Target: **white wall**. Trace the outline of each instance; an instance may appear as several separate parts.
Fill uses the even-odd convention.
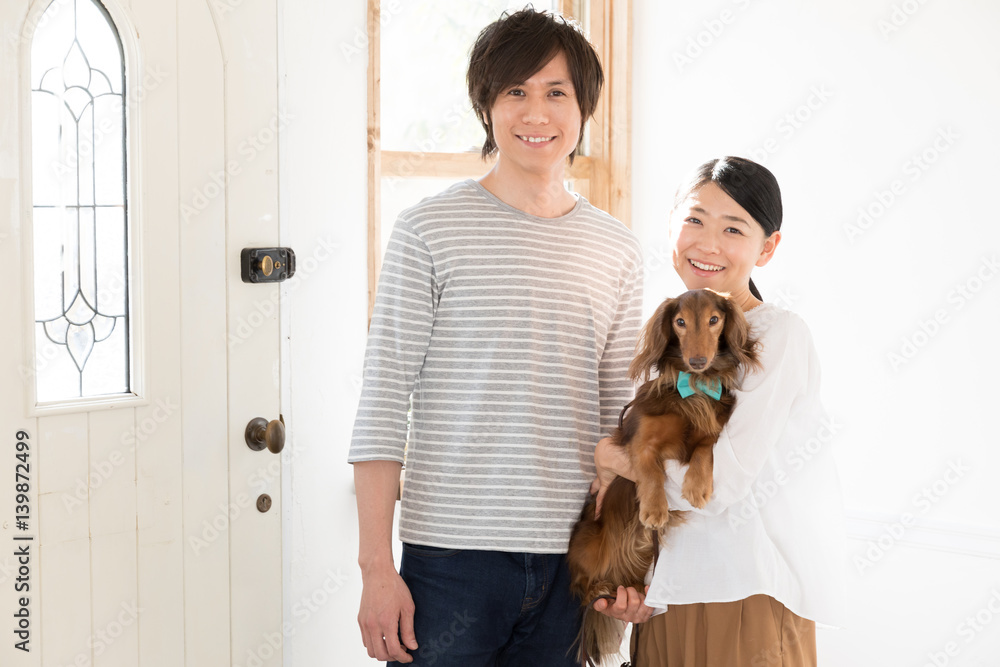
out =
[[[375,665],[363,648],[356,620],[361,583],[357,562],[357,524],[352,469],[345,460],[358,395],[367,319],[366,217],[367,213],[366,85],[367,49],[365,42],[366,2],[295,1],[281,3],[282,99],[291,119],[281,139],[282,244],[293,247],[298,257],[298,279],[289,284],[285,328],[290,341],[282,370],[290,380],[291,393],[284,398],[283,411],[290,430],[291,463],[284,468],[285,620],[291,631],[286,631],[285,664],[290,667]]]
[[[1000,520],[995,493],[1000,451],[992,414],[1000,365],[992,348],[1000,318],[1000,229],[996,203],[1000,52],[992,36],[1000,22],[1000,5],[984,0],[942,2],[847,0],[835,3],[735,0],[688,3],[636,0],[633,49],[633,224],[646,248],[648,310],[660,299],[683,289],[670,267],[665,223],[674,190],[686,172],[709,158],[733,153],[762,161],[779,179],[785,204],[784,239],[773,262],[754,276],[765,298],[789,305],[809,321],[823,360],[826,402],[838,426],[832,445],[840,462],[852,534],[850,567],[857,581],[853,624],[848,630],[820,634],[822,665],[995,665],[1000,652]]]
[[[854,0],[834,3],[716,1],[697,4],[634,0],[634,226],[646,245],[649,303],[682,289],[664,259],[667,198],[685,172],[707,158],[730,152],[759,158],[776,173],[785,195],[785,237],[776,259],[755,277],[766,298],[788,304],[809,320],[824,360],[827,403],[840,426],[835,441],[855,536],[850,554],[871,564],[851,565],[860,585],[852,628],[820,636],[823,665],[843,665],[994,665],[1000,644],[1000,532],[992,481],[1000,463],[1000,448],[986,418],[998,394],[991,379],[999,368],[990,344],[1000,320],[1000,278],[985,260],[1000,256],[997,208],[989,194],[997,173],[1000,51],[992,44],[1000,8],[989,1],[898,2],[900,28],[883,37],[878,22],[892,20],[893,2]],[[299,279],[289,286],[285,327],[291,341],[283,365],[293,388],[283,404],[294,458],[285,469],[286,616],[291,632],[285,650],[287,666],[369,665],[355,622],[360,591],[352,470],[344,461],[357,399],[366,322],[366,111],[365,2],[295,1],[282,8],[283,99],[292,119],[281,138],[283,243],[299,253]],[[674,56],[700,37],[705,46],[692,62],[679,67]],[[877,215],[858,235],[847,237],[861,206]],[[904,337],[920,348],[895,368],[889,353],[903,354]],[[906,516],[914,519],[898,540],[883,531]],[[943,480],[953,460],[969,467],[953,484]],[[896,182],[897,195],[880,215],[877,198]],[[912,160],[926,151],[935,161],[922,171]],[[937,482],[936,503],[918,496]],[[955,136],[934,149],[939,131]],[[965,300],[958,288],[978,289]],[[878,538],[887,549],[869,552]],[[977,271],[990,278],[977,285]]]

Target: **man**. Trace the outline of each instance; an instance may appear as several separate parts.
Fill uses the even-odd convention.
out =
[[[604,77],[595,51],[576,27],[556,15],[528,9],[505,16],[482,31],[472,51],[468,73],[469,95],[487,136],[482,155],[498,154],[497,164],[482,179],[462,182],[400,214],[387,249],[369,335],[363,387],[349,459],[354,464],[360,523],[360,563],[364,585],[358,622],[370,657],[420,665],[574,665],[571,648],[578,630],[578,602],[570,596],[564,556],[569,536],[594,476],[593,445],[613,429],[620,409],[633,395],[626,373],[640,322],[642,266],[638,242],[625,226],[564,189],[565,168],[582,141],[584,124],[596,107]],[[397,575],[391,551],[391,526],[405,444],[407,468],[400,518],[403,559]],[[642,596],[632,589],[619,596],[614,614],[634,620],[643,617]]]

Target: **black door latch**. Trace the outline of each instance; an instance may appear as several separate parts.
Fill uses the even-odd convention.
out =
[[[293,276],[295,272],[295,252],[290,248],[282,247],[274,248],[244,248],[241,252],[241,277],[243,282],[250,283],[281,282]]]

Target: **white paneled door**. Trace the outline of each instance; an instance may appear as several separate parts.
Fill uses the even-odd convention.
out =
[[[241,248],[278,246],[278,134],[286,120],[278,106],[276,0],[6,0],[0,4],[0,314],[0,665],[207,667],[280,665],[283,641],[281,572],[281,454],[249,449],[244,432],[251,419],[278,420],[280,391],[278,283],[246,284],[240,278]],[[117,30],[120,49],[107,48],[110,24]],[[54,65],[39,66],[46,52]]]

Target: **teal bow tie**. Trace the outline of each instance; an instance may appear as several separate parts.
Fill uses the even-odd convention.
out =
[[[721,381],[717,378],[711,383],[707,382],[699,376],[695,381],[695,387],[703,393],[710,396],[716,400],[720,400],[722,395],[722,386]],[[680,372],[678,376],[677,389],[682,398],[686,398],[695,393],[695,388],[691,386],[691,380],[692,374],[688,372]]]

